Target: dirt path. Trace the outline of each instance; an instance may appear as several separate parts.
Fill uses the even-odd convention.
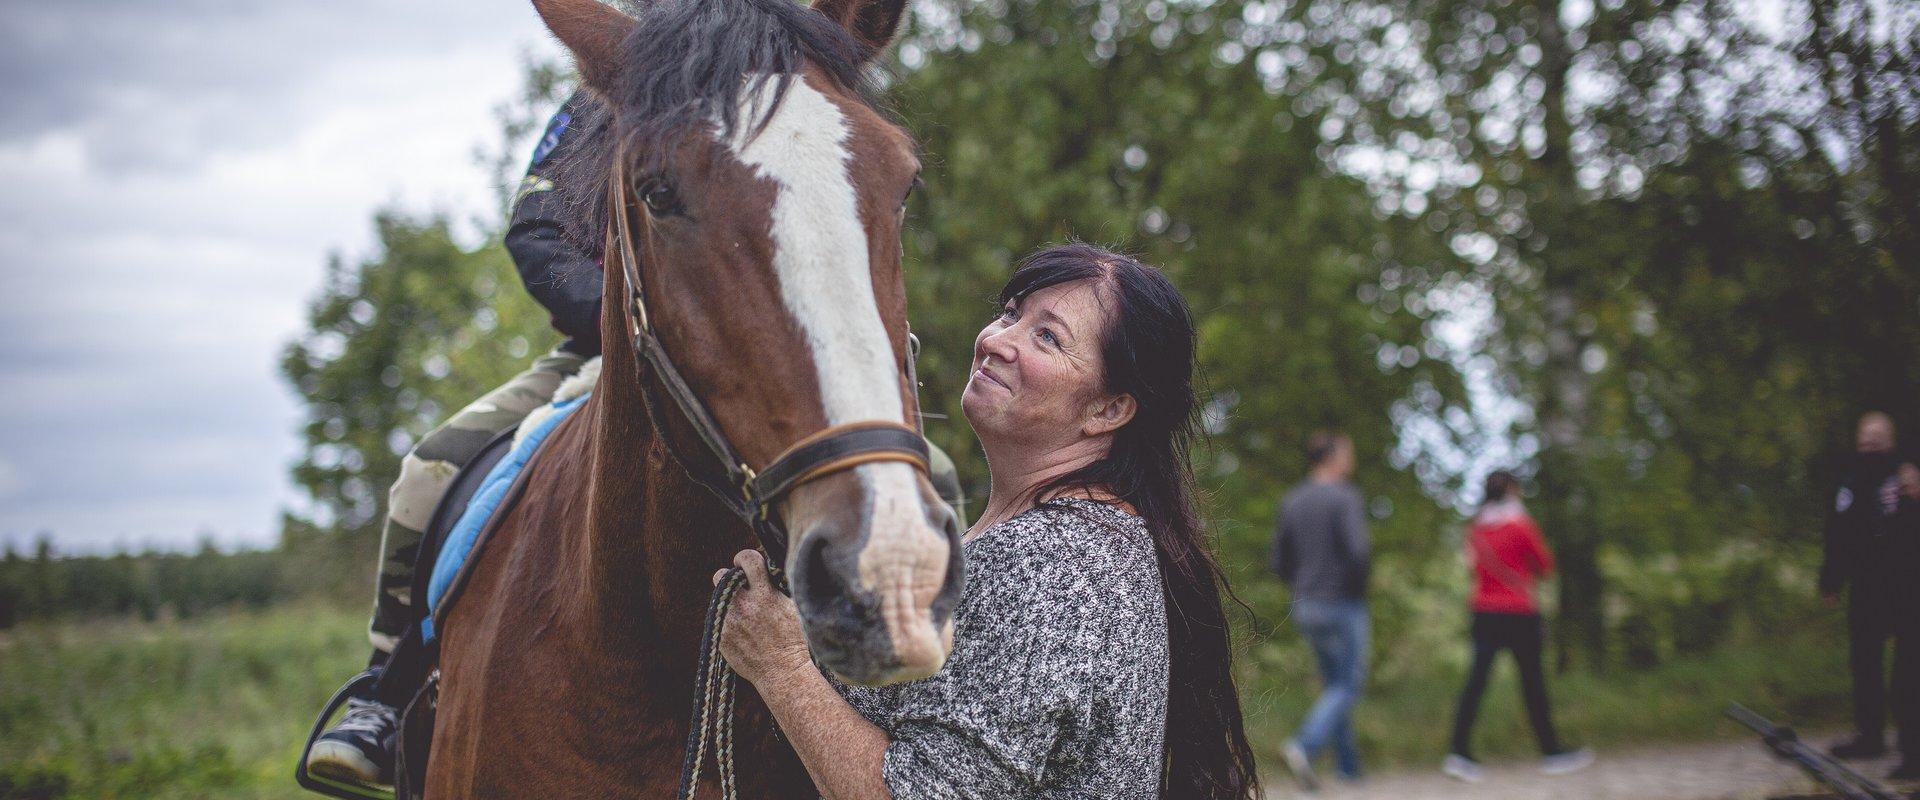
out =
[[[1774,758],[1756,739],[1616,751],[1600,750],[1598,761],[1586,770],[1569,776],[1551,777],[1541,775],[1532,762],[1495,763],[1487,765],[1485,782],[1471,786],[1440,775],[1437,760],[1433,770],[1376,775],[1355,787],[1334,782],[1315,796],[1298,792],[1284,774],[1275,777],[1267,794],[1268,800],[1311,796],[1325,800],[1692,800],[1755,800],[1812,792],[1817,787],[1794,766]],[[1879,779],[1893,767],[1892,759],[1853,763],[1864,774]]]

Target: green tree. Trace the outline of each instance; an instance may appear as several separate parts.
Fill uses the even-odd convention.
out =
[[[1646,624],[1632,601],[1642,588],[1608,586],[1617,577],[1640,582],[1656,558],[1766,560],[1751,547],[1781,547],[1788,563],[1804,565],[1818,502],[1819,461],[1858,409],[1879,404],[1914,413],[1916,261],[1902,258],[1913,228],[1911,139],[1916,120],[1913,17],[1884,4],[1817,0],[1787,9],[1783,19],[1808,21],[1774,30],[1752,8],[1710,0],[1571,2],[1563,0],[1434,0],[1398,5],[1316,0],[1302,4],[1254,6],[1260,29],[1247,40],[1281,72],[1314,76],[1310,101],[1333,111],[1321,132],[1332,162],[1367,179],[1384,204],[1444,235],[1470,267],[1458,276],[1494,298],[1498,310],[1478,349],[1500,366],[1506,394],[1528,405],[1516,434],[1536,447],[1537,509],[1562,556],[1560,652],[1604,665],[1618,643],[1640,662],[1650,648],[1608,637]],[[1725,598],[1740,595],[1702,577],[1687,588]],[[1697,602],[1713,620],[1729,619],[1717,602]],[[1678,637],[1699,645],[1717,634]]]
[[[900,48],[894,100],[923,145],[928,185],[909,205],[906,270],[913,325],[927,346],[921,369],[925,409],[948,417],[929,426],[930,435],[958,457],[973,496],[984,495],[985,470],[958,408],[975,333],[996,310],[988,303],[1019,257],[1040,245],[1076,237],[1133,251],[1168,272],[1196,310],[1209,442],[1196,454],[1211,528],[1241,594],[1270,622],[1285,618],[1285,594],[1264,570],[1270,525],[1280,493],[1305,475],[1300,445],[1316,427],[1350,431],[1363,457],[1358,481],[1373,499],[1382,580],[1399,585],[1381,600],[1381,650],[1418,653],[1458,628],[1454,604],[1429,602],[1449,590],[1452,514],[1429,499],[1405,462],[1396,462],[1396,403],[1445,404],[1461,392],[1459,375],[1425,343],[1431,322],[1420,303],[1399,304],[1403,290],[1451,270],[1454,256],[1411,220],[1386,218],[1363,182],[1331,172],[1317,151],[1325,112],[1302,107],[1287,84],[1266,80],[1246,51],[1233,49],[1243,28],[1241,4],[1205,6],[1146,1],[1111,3],[922,3],[920,23]],[[1262,648],[1243,666],[1252,674],[1279,667],[1287,656]]]
[[[295,549],[313,545],[347,554],[333,561],[355,580],[363,577],[377,543],[387,488],[397,476],[400,458],[423,435],[451,413],[525,367],[531,358],[558,343],[544,312],[520,288],[513,264],[498,239],[529,139],[571,90],[572,78],[552,64],[528,60],[521,94],[495,110],[502,130],[495,150],[475,157],[500,187],[501,216],[478,221],[484,241],[477,249],[461,245],[444,215],[415,216],[387,209],[374,215],[375,251],[355,264],[337,256],[329,263],[324,284],[308,311],[309,331],[287,347],[281,370],[306,405],[305,450],[293,469],[294,480],[312,498],[308,509],[285,519],[282,538]]]

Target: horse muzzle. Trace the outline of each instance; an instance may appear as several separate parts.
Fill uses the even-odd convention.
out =
[[[842,680],[857,685],[875,686],[929,677],[942,667],[952,646],[952,615],[964,577],[957,519],[919,474],[903,464],[869,465],[821,483],[802,506],[825,510],[800,528],[789,566],[791,585],[810,648],[818,661]]]

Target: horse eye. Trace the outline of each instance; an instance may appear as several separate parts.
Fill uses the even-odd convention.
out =
[[[902,199],[901,204],[903,208],[917,189],[924,185],[924,181],[917,173]]]
[[[666,216],[676,213],[679,209],[678,199],[671,184],[660,178],[646,178],[635,188],[636,194],[654,216]]]

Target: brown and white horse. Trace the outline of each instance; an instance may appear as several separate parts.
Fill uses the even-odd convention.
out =
[[[902,371],[908,338],[901,268],[901,209],[920,168],[910,136],[868,105],[863,90],[866,63],[893,38],[905,0],[819,0],[810,8],[785,0],[657,0],[632,19],[594,0],[534,0],[538,13],[575,56],[581,75],[607,111],[573,194],[589,236],[605,231],[609,214],[630,213],[650,328],[748,468],[762,469],[789,445],[833,426],[874,420],[911,425],[918,402]],[[749,528],[687,471],[714,470],[689,423],[668,404],[646,405],[661,377],[637,359],[628,286],[610,251],[603,318],[604,363],[593,397],[556,430],[523,479],[526,491],[496,526],[441,627],[441,685],[426,797],[669,797],[678,779],[710,577],[754,541]],[[959,588],[958,527],[922,472],[898,460],[866,463],[799,486],[775,510],[792,538],[786,566],[810,645],[824,666],[850,682],[876,684],[927,676],[941,667],[951,644],[951,610]],[[814,788],[750,687],[744,687],[736,742],[745,797],[815,797]],[[629,179],[631,206],[606,208],[608,180]]]

